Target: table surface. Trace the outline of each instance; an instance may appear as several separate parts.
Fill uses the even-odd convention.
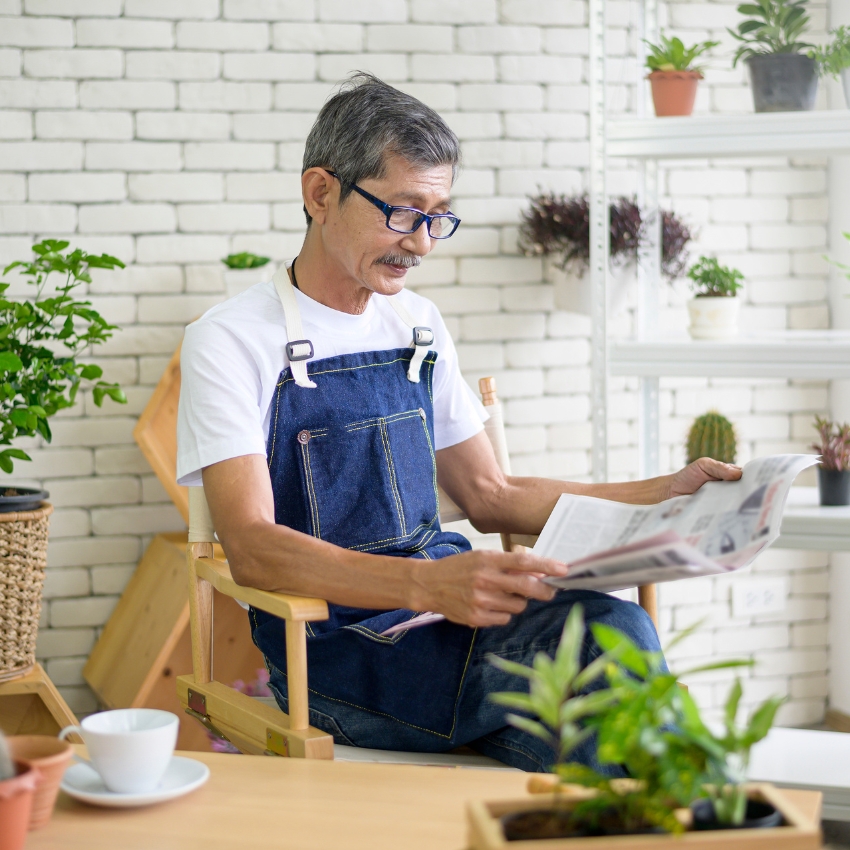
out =
[[[462,850],[466,845],[465,804],[472,799],[512,799],[525,796],[527,774],[509,771],[335,762],[194,752],[184,754],[208,764],[212,774],[205,786],[178,800],[142,809],[108,809],[85,806],[61,793],[50,824],[29,834],[25,850],[185,850],[196,847],[211,850],[269,846],[279,850],[337,850],[341,847],[366,850]],[[787,792],[802,813],[814,820],[819,817],[820,794],[803,791]]]

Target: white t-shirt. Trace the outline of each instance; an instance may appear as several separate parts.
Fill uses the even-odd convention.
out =
[[[181,354],[181,389],[178,416],[177,480],[180,485],[200,486],[203,467],[235,457],[254,454],[266,455],[273,394],[281,371],[289,364],[284,347],[288,341],[282,306],[272,282],[258,284],[213,308],[187,328]],[[460,443],[480,432],[488,415],[460,375],[456,351],[441,315],[433,302],[404,289],[398,296],[419,325],[431,327],[436,338],[431,348],[439,353],[433,372],[435,444],[437,450]],[[339,355],[409,347],[412,329],[406,327],[384,296],[373,295],[362,315],[353,315],[333,310],[295,290],[305,337],[313,342],[316,360]],[[321,387],[304,391],[321,392]]]

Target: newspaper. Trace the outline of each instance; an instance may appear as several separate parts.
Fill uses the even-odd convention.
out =
[[[585,496],[561,495],[533,550],[535,554],[560,560],[571,565],[568,576],[561,578],[546,578],[547,582],[561,588],[612,591],[640,585],[729,572],[749,564],[779,536],[783,510],[792,483],[801,471],[819,461],[816,456],[788,454],[760,458],[747,463],[738,482],[707,482],[695,493],[647,506],[636,506]]]
[[[653,505],[637,506],[587,496],[562,494],[533,548],[533,553],[569,564],[569,574],[562,578],[545,578],[546,582],[562,589],[587,589],[611,591],[693,577],[726,573],[748,565],[779,536],[783,511],[792,483],[799,473],[820,460],[813,455],[787,454],[758,458],[745,465],[739,481],[707,482],[693,495],[676,497]],[[445,619],[441,615],[427,612],[382,632],[388,635]]]

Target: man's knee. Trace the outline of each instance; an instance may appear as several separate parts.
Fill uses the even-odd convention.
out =
[[[585,604],[585,617],[588,627],[593,623],[602,622],[622,632],[642,650],[660,651],[659,638],[654,624],[647,612],[637,604],[610,596]]]

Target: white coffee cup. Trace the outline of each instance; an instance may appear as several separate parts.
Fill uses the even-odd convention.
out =
[[[173,713],[157,709],[131,708],[100,712],[86,717],[79,726],[67,726],[59,734],[60,739],[71,733],[79,734],[83,739],[91,759],[89,763],[98,773],[109,790],[118,793],[141,793],[153,790],[163,777],[174,752],[180,719]]]

